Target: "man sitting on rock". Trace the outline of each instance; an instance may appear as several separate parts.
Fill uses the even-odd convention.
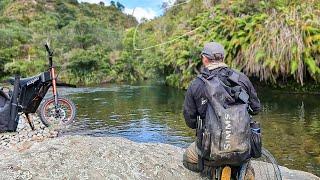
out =
[[[208,99],[205,92],[205,82],[201,78],[197,77],[197,78],[193,80],[186,93],[184,104],[184,110],[183,112],[186,123],[189,127],[193,129],[197,129],[200,125],[198,124],[199,120],[204,120],[206,116],[208,104]],[[202,61],[204,68],[201,73],[201,77],[207,78],[211,77],[215,75],[221,79],[220,77],[228,75],[236,71],[231,69],[224,63],[224,59],[225,55],[223,46],[215,42],[206,43],[201,54]],[[206,175],[212,175],[213,172],[210,167],[215,165],[209,165],[210,163],[208,159],[203,159],[202,171],[199,165],[201,156],[200,150],[196,142],[193,142],[187,149],[184,154],[183,161],[184,166],[190,170],[198,172],[201,171],[206,173]],[[258,98],[255,90],[252,84],[246,75],[242,73],[237,72],[238,78],[236,83],[245,90],[248,98],[247,103],[250,110],[249,113],[252,115],[257,114],[260,110],[260,102]],[[220,81],[226,82],[225,79]],[[252,167],[252,174],[254,173]],[[198,135],[198,129],[197,131],[197,137]]]

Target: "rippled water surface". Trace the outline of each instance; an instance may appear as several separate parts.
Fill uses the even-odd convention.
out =
[[[187,147],[194,139],[195,132],[186,126],[182,114],[182,106],[185,92],[172,88],[161,85],[146,85],[142,86],[120,85],[109,85],[109,86],[98,88],[84,88],[61,90],[70,95],[76,104],[78,109],[78,119],[67,133],[84,134],[95,136],[108,136],[112,135],[125,137],[138,142],[158,142],[171,144],[182,147]],[[263,134],[263,145],[272,152],[280,164],[290,168],[308,171],[320,176],[320,95],[312,95],[290,94],[278,92],[268,91],[261,89],[258,93],[263,105],[263,112],[254,118],[261,122]]]

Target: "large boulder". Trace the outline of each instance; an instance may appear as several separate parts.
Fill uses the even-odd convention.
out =
[[[175,146],[163,144],[138,143],[119,137],[100,137],[78,136],[65,136],[41,142],[31,142],[24,147],[17,150],[11,149],[0,149],[0,179],[4,179],[8,180],[13,179],[168,179],[172,180],[177,179],[202,179],[197,173],[191,172],[183,167],[182,160],[183,149]],[[281,168],[285,179],[317,179],[319,178],[309,173]],[[254,166],[259,166],[259,162],[253,162]]]

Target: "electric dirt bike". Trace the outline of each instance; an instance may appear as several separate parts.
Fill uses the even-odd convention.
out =
[[[59,96],[57,90],[57,86],[74,87],[76,86],[72,85],[63,83],[57,83],[57,77],[55,71],[55,67],[53,64],[53,51],[50,49],[48,44],[44,44],[48,54],[49,69],[47,71],[43,72],[36,76],[28,78],[20,79],[19,77],[11,78],[7,81],[13,85],[18,81],[19,87],[17,102],[17,112],[25,114],[30,127],[34,130],[34,125],[29,115],[31,113],[36,113],[38,108],[39,108],[38,112],[40,119],[44,125],[49,126],[58,123],[62,125],[67,125],[74,121],[76,114],[76,108],[73,102],[69,99],[65,97]],[[48,91],[52,86],[52,97],[47,99],[43,101],[44,98]]]

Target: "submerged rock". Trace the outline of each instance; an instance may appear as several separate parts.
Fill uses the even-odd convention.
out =
[[[183,149],[175,146],[163,144],[138,143],[119,137],[100,137],[78,136],[65,136],[41,142],[30,142],[29,147],[19,152],[11,149],[0,149],[0,179],[96,179],[168,179],[172,180],[177,179],[202,179],[199,175],[184,168],[182,164],[182,159]],[[309,173],[287,169],[283,167],[281,170],[285,179],[320,179]],[[259,167],[260,162],[254,162],[254,168]]]

